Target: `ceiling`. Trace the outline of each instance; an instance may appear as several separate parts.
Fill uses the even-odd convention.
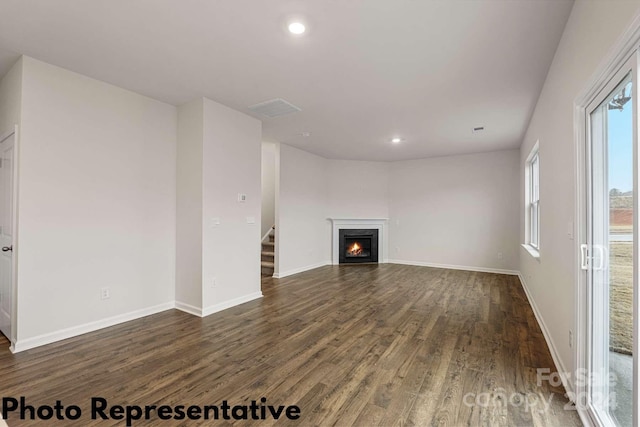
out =
[[[283,142],[329,158],[372,160],[397,160],[517,148],[521,142],[572,6],[571,0],[326,0],[322,1],[282,0],[0,0],[0,73],[5,73],[21,53],[178,106],[201,95],[251,115],[248,106],[275,98],[283,98],[303,111],[275,118],[263,119],[263,140]],[[308,33],[295,37],[286,32],[286,25],[293,16],[307,23]],[[400,144],[389,143],[394,136],[403,138]],[[483,132],[471,132],[477,125],[486,127]]]

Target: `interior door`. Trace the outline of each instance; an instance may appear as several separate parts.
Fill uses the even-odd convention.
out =
[[[13,181],[14,177],[13,170],[15,138],[15,132],[0,141],[0,260],[0,332],[11,340],[13,293],[13,192],[14,185]]]
[[[587,242],[583,247],[583,268],[587,270],[587,330],[586,350],[589,373],[588,404],[590,412],[601,426],[637,426],[637,332],[634,326],[637,320],[637,221],[637,178],[636,87],[634,62],[630,61],[612,80],[588,108],[587,169]]]

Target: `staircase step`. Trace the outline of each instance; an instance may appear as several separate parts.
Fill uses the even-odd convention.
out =
[[[261,275],[268,276],[273,276],[274,272],[274,262],[262,261],[261,264]]]
[[[264,276],[273,276],[274,272],[275,250],[275,233],[273,228],[268,235],[268,241],[262,242],[261,261],[261,274]]]

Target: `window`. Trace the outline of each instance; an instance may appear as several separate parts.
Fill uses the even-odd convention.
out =
[[[536,143],[531,152],[527,160],[526,167],[526,205],[526,241],[525,248],[535,257],[539,257],[540,239],[540,211],[539,188],[539,154],[538,143]]]

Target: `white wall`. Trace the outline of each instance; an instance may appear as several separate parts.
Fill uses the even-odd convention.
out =
[[[327,216],[335,218],[387,218],[389,214],[388,188],[389,184],[389,167],[390,163],[380,162],[337,160],[327,160],[328,205]]]
[[[278,212],[276,220],[276,242],[278,255],[276,262],[275,277],[281,277],[330,263],[331,255],[330,240],[331,228],[327,216],[327,159],[284,144],[280,144],[278,188]]]
[[[200,98],[178,107],[178,128],[177,263],[176,306],[184,311],[203,316],[261,296],[260,274],[261,140],[261,122],[244,114],[205,98]],[[246,194],[246,202],[238,202],[238,193]]]
[[[261,122],[249,116],[204,98],[203,167],[203,237],[202,253],[203,309],[206,314],[261,296],[260,272],[261,172]],[[238,193],[247,194],[246,202],[238,203]],[[219,218],[221,224],[212,226],[212,218]],[[215,277],[217,285],[211,286]]]
[[[0,81],[0,136],[5,134],[14,130],[14,126],[20,123],[22,96],[22,58],[20,58]]]
[[[18,344],[42,335],[60,337],[64,328],[74,328],[115,317],[157,309],[171,305],[174,299],[175,249],[176,111],[174,107],[119,88],[24,56],[21,139],[18,262]],[[111,287],[111,299],[100,300],[101,287]]]
[[[329,263],[331,258],[331,226],[327,218],[389,218],[389,257],[391,262],[430,265],[443,265],[514,272],[518,268],[519,182],[519,154],[517,150],[386,163],[326,159],[281,143],[279,187],[278,221],[282,224],[276,229],[278,253],[276,276],[280,277]]]
[[[518,261],[518,163],[519,155],[517,150],[396,162],[391,164],[389,193],[390,201],[389,258],[394,262],[433,264],[467,267],[478,269],[517,270]],[[502,252],[502,258],[497,257]]]
[[[559,368],[574,372],[573,352],[569,345],[569,330],[574,329],[575,301],[574,294],[575,276],[574,241],[569,238],[567,232],[569,223],[574,222],[575,164],[573,125],[573,102],[584,88],[612,45],[630,23],[640,7],[640,1],[577,1],[574,6],[552,64],[522,145],[520,153],[520,179],[521,183],[520,200],[520,241],[524,242],[524,169],[526,158],[535,142],[539,140],[540,163],[541,247],[539,261],[532,258],[524,249],[520,249],[520,269],[533,300],[539,311],[561,364]]]
[[[203,114],[203,102],[202,97],[178,107],[177,177],[176,236],[176,304],[183,309],[189,306],[201,311],[202,305],[202,210],[202,189],[203,165],[202,154],[204,123]]]
[[[278,167],[277,185],[276,252],[276,265],[275,276],[280,277],[331,263],[331,223],[327,218],[387,218],[389,212],[388,203],[389,163],[380,162],[336,160],[327,159],[280,143],[280,153],[277,157]]]
[[[262,142],[261,181],[262,196],[261,213],[261,236],[264,236],[267,232],[275,223],[275,202],[276,180],[276,154],[277,156],[276,144],[272,143]]]

